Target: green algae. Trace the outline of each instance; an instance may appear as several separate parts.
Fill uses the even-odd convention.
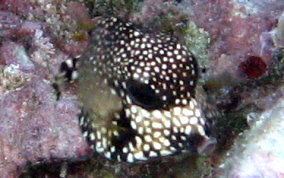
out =
[[[203,73],[206,69],[208,69],[210,65],[210,57],[208,54],[208,49],[210,48],[211,42],[211,37],[209,33],[202,28],[198,27],[194,22],[190,20],[190,16],[187,23],[184,23],[177,29],[181,35],[183,40],[185,44],[188,48],[193,54],[198,63],[199,67],[200,78],[198,82],[201,86],[208,82],[211,78]]]
[[[208,32],[203,29],[198,27],[194,22],[189,22],[189,23],[182,31],[184,35],[186,45],[187,45],[190,50],[194,55],[198,61],[201,68],[204,67],[208,66],[209,58],[207,50],[209,49],[210,45],[210,39],[211,41],[210,35]]]

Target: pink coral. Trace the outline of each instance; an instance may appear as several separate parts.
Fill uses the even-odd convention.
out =
[[[264,33],[269,31],[276,26],[275,22],[277,18],[282,12],[284,8],[284,4],[276,1],[266,2],[260,1],[251,3],[257,11],[253,13],[251,9],[243,9],[247,7],[242,4],[240,5],[231,1],[223,0],[217,0],[213,2],[206,0],[200,0],[202,1],[188,2],[193,7],[192,18],[198,26],[203,28],[212,35],[212,44],[209,50],[209,54],[212,61],[212,66],[214,66],[213,76],[219,75],[224,73],[222,64],[217,61],[224,59],[224,55],[232,61],[230,66],[228,66],[227,71],[236,80],[243,80],[239,74],[238,66],[250,56],[257,56],[263,58],[265,63],[271,64],[270,63],[273,53],[266,53],[262,51],[264,46],[260,37]],[[273,50],[273,45],[268,50],[266,44],[265,49],[266,51]],[[269,8],[271,10],[262,10],[265,8]]]
[[[72,42],[72,37],[60,44],[74,44],[70,53],[63,52],[59,46],[59,36],[55,32],[62,29],[51,30],[47,23],[33,18],[35,16],[43,18],[39,16],[44,13],[51,16],[50,18],[57,18],[45,12],[39,5],[30,1],[14,1],[4,0],[0,2],[0,9],[6,11],[0,11],[0,35],[1,39],[0,50],[0,136],[0,177],[18,177],[28,162],[35,163],[49,162],[68,159],[80,158],[90,153],[89,148],[83,138],[77,121],[78,105],[76,90],[72,87],[63,91],[62,98],[56,101],[56,92],[52,85],[55,80],[54,77],[58,72],[60,63],[76,53],[72,51],[82,51],[87,43],[86,41],[78,42]],[[31,17],[29,21],[20,18],[27,15]],[[59,3],[51,2],[50,8]],[[68,19],[66,14],[63,18]],[[70,31],[69,37],[73,34]],[[60,22],[60,18],[55,19]]]

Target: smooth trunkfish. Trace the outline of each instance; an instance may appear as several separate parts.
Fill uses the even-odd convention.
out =
[[[80,114],[79,121],[82,132],[93,150],[109,159],[131,163],[145,161],[164,156],[177,154],[187,150],[195,153],[207,141],[211,139],[210,132],[210,127],[195,97],[196,84],[198,77],[198,67],[195,58],[185,45],[180,44],[176,38],[160,32],[152,32],[145,28],[141,28],[131,22],[127,22],[115,17],[100,17],[92,31],[91,41],[86,51],[78,60],[79,84],[79,95],[84,108]]]

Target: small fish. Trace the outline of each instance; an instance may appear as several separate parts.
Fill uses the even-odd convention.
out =
[[[195,59],[191,52],[174,37],[163,33],[153,32],[115,17],[101,17],[97,22],[92,34],[91,40],[88,48],[78,61],[79,83],[79,94],[84,108],[80,116],[79,121],[83,135],[87,140],[93,150],[109,159],[131,163],[136,162],[141,162],[170,155],[178,154],[184,151],[196,152],[203,146],[205,142],[211,139],[210,132],[210,126],[195,98],[196,83],[198,78],[198,67]]]

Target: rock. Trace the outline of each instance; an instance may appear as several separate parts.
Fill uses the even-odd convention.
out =
[[[282,96],[277,103],[269,109],[262,113],[259,117],[255,118],[255,120],[250,129],[246,131],[238,138],[233,147],[231,151],[228,152],[226,157],[224,161],[220,166],[218,177],[236,177],[240,178],[255,177],[272,177],[279,178],[284,176],[284,150],[283,152],[284,144],[283,136],[284,132],[284,99]]]

